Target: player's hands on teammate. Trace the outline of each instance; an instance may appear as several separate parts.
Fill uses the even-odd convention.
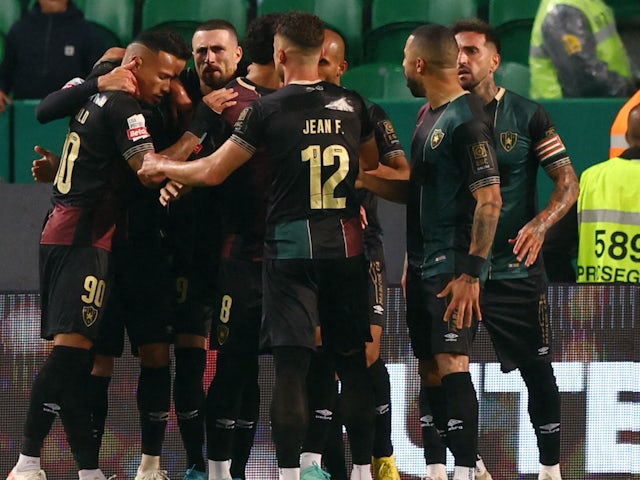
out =
[[[525,267],[530,267],[536,260],[542,247],[548,227],[546,223],[538,217],[535,217],[520,229],[515,239],[509,239],[509,243],[514,245],[513,252],[521,263],[524,259]]]
[[[117,67],[108,73],[99,77],[98,78],[98,89],[100,92],[109,91],[122,91],[130,94],[134,96],[138,94],[138,88],[137,81],[132,71],[136,66],[136,61],[135,59],[125,65],[122,65]]]
[[[169,180],[160,190],[160,195],[159,199],[160,203],[164,206],[168,206],[172,202],[176,201],[187,193],[193,189],[189,186],[186,186],[180,183],[173,180]]]
[[[203,97],[203,101],[216,113],[221,114],[225,108],[236,105],[237,102],[233,99],[237,97],[238,93],[232,89],[222,88],[213,91]]]
[[[439,298],[449,297],[449,303],[442,321],[449,322],[453,320],[456,328],[458,329],[471,327],[474,317],[479,321],[481,320],[480,301],[479,302],[480,288],[479,279],[462,273],[461,275],[451,280],[441,292],[436,295]]]
[[[33,161],[31,171],[35,181],[43,183],[50,183],[54,180],[61,158],[49,150],[38,145],[34,146],[34,151],[42,157]]]
[[[141,168],[136,172],[141,181],[144,185],[157,184],[161,183],[166,177],[163,172],[162,165],[163,161],[170,159],[167,156],[152,152],[144,154],[144,158]]]
[[[11,99],[9,97],[4,91],[0,90],[0,114],[4,113],[6,111],[7,105],[12,103]]]

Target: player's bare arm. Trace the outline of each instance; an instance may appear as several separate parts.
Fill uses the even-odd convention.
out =
[[[579,192],[579,182],[571,163],[547,171],[547,175],[553,180],[555,187],[551,195],[548,205],[530,221],[520,229],[515,239],[508,240],[514,245],[513,251],[519,261],[525,261],[525,266],[529,267],[536,261],[545,239],[546,232],[565,215],[577,200]]]
[[[473,193],[476,202],[471,233],[471,242],[469,250],[469,261],[474,262],[481,262],[488,257],[493,242],[502,204],[499,183],[477,189]],[[448,284],[437,296],[441,298],[449,296],[450,301],[443,319],[446,323],[453,318],[457,328],[470,327],[474,318],[481,320],[481,315],[479,297],[480,288],[478,276],[463,273]]]
[[[359,155],[359,159],[360,169],[364,171],[374,170],[378,167],[379,163],[379,152],[374,135],[360,145]]]
[[[132,156],[128,161],[129,166],[135,171],[137,172],[140,182],[147,188],[158,188],[166,178],[166,176],[161,174],[141,174],[140,171],[145,159],[145,155],[153,153],[152,149],[139,152]]]
[[[357,183],[357,188],[366,188],[380,197],[384,199],[395,203],[406,204],[408,200],[409,190],[409,184],[408,180],[395,179],[378,176],[374,174],[360,170]]]
[[[218,150],[211,155],[189,162],[176,162],[161,154],[146,153],[142,166],[138,171],[138,175],[142,177],[158,178],[165,176],[184,185],[198,186],[217,185],[221,183],[234,171],[251,158],[252,154],[231,140],[227,140]]]

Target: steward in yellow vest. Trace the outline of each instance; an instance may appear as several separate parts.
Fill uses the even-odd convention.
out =
[[[531,98],[593,97],[605,97],[630,96],[634,91],[629,59],[616,28],[613,12],[602,0],[541,0],[532,30],[529,62],[531,71]]]
[[[580,180],[580,192],[578,202],[578,218],[579,238],[577,272],[577,281],[583,283],[606,283],[611,282],[640,284],[640,104],[631,110],[628,120],[627,141],[630,147],[619,156],[593,166],[584,171]]]

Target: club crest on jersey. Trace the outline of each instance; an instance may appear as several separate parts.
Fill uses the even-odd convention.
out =
[[[229,334],[229,327],[225,325],[218,325],[217,330],[217,340],[219,345],[224,345],[226,342],[228,338]]]
[[[82,315],[83,321],[87,327],[91,327],[98,319],[98,311],[95,307],[91,306],[84,306],[82,310]]]
[[[518,134],[514,132],[506,131],[508,132],[501,132],[500,137],[500,141],[503,148],[506,152],[510,152],[515,146],[518,138]]]
[[[146,121],[144,115],[140,114],[136,114],[127,118],[127,123],[129,128],[127,130],[127,136],[130,140],[135,141],[151,137],[146,127]]]
[[[436,149],[441,143],[445,136],[445,132],[443,130],[439,129],[435,129],[432,134],[430,143],[432,149]]]

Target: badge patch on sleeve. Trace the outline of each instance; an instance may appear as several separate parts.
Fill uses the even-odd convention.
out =
[[[473,164],[474,171],[477,172],[491,168],[489,154],[489,146],[487,141],[481,141],[483,142],[476,143],[470,146],[469,149]]]
[[[248,121],[252,115],[253,109],[250,105],[244,109],[240,114],[235,124],[234,129],[244,133],[246,129]]]
[[[130,140],[135,141],[148,138],[150,135],[148,132],[146,125],[146,121],[143,114],[136,114],[127,118],[128,127],[127,132],[127,136]]]
[[[578,37],[572,34],[566,34],[562,36],[562,40],[565,51],[570,56],[579,52],[582,51],[582,45]]]
[[[393,125],[390,121],[386,120],[381,120],[379,124],[384,132],[385,140],[388,144],[393,144],[398,143],[398,137],[396,133]]]

